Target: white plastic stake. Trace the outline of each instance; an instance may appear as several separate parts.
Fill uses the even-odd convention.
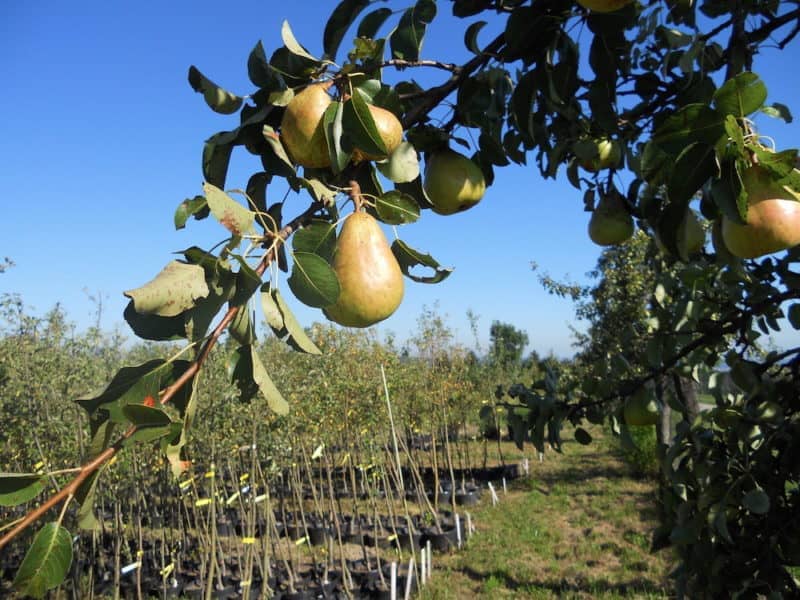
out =
[[[141,567],[141,563],[142,562],[138,561],[137,562],[131,563],[121,568],[120,573],[121,575],[125,575]]]
[[[529,461],[527,457],[525,457],[523,463],[523,469],[527,477],[529,474]]]
[[[396,561],[391,563],[390,580],[390,600],[397,600],[397,565]]]
[[[428,579],[430,579],[432,575],[432,560],[431,543],[429,539],[426,544],[427,548],[427,569]]]
[[[502,479],[502,482],[504,494],[507,494],[507,486],[506,479],[504,476]]]
[[[457,548],[461,549],[462,543],[462,538],[461,521],[460,517],[457,512],[455,515],[455,522],[457,541]]]
[[[408,567],[406,584],[405,589],[404,600],[409,600],[411,593],[412,579],[414,574],[415,566],[415,562],[413,556],[409,561]]]
[[[466,514],[467,525],[466,528],[467,535],[467,539],[469,539],[474,532],[474,527],[472,522],[471,515],[468,511]]]
[[[538,454],[539,461],[540,463],[543,462],[544,456],[544,454],[540,452]]]
[[[420,553],[421,573],[420,580],[421,578],[421,585],[425,585],[427,581],[427,566],[426,549],[422,548]]]
[[[491,493],[493,506],[497,505],[499,501],[496,491],[492,483],[488,481],[488,485]]]

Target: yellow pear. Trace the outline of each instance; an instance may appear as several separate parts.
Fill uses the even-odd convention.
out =
[[[403,132],[402,125],[398,118],[390,111],[374,105],[367,105],[372,116],[381,139],[387,151],[385,155],[370,155],[355,147],[353,153],[353,161],[356,163],[366,160],[382,160],[386,158],[399,146],[402,141],[402,136]]]
[[[341,325],[361,328],[370,326],[389,317],[401,303],[404,291],[403,274],[377,221],[367,213],[355,212],[346,218],[339,235],[332,265],[340,284],[340,294],[336,303],[323,309],[327,318]]]
[[[296,95],[287,105],[281,123],[281,140],[291,158],[299,165],[311,168],[326,168],[331,166],[330,157],[322,120],[325,111],[332,101],[327,91],[331,82],[310,85]]]

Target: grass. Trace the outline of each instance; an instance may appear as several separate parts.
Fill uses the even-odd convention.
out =
[[[477,532],[459,553],[434,559],[434,576],[421,597],[430,600],[474,598],[668,598],[670,587],[667,575],[671,567],[669,550],[655,555],[649,553],[650,533],[655,526],[655,482],[651,479],[636,479],[612,445],[595,436],[595,442],[587,447],[574,442],[565,444],[563,455],[548,453],[543,462],[531,461],[531,478],[517,480],[494,508],[486,497],[473,514]]]

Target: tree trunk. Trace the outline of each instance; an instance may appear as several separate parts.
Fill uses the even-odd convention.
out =
[[[697,389],[694,381],[689,378],[683,377],[673,372],[672,379],[676,395],[684,408],[683,417],[689,424],[693,423],[699,414],[699,404],[697,396]]]

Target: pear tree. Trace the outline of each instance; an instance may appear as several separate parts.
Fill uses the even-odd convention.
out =
[[[226,125],[200,146],[204,193],[180,201],[172,219],[179,230],[207,217],[218,221],[226,241],[216,248],[190,247],[146,283],[126,291],[125,320],[136,335],[149,341],[184,340],[184,352],[120,369],[104,388],[77,400],[91,422],[91,455],[85,463],[57,477],[58,491],[41,498],[47,473],[7,473],[0,475],[0,501],[11,506],[36,499],[38,505],[0,536],[0,549],[36,524],[39,528],[15,580],[20,591],[38,596],[61,583],[69,565],[71,533],[62,525],[66,507],[76,504],[81,526],[94,528],[93,499],[107,463],[134,444],[157,445],[177,475],[189,466],[183,451],[197,418],[196,392],[210,353],[226,331],[231,340],[231,376],[244,401],[262,395],[275,413],[288,414],[291,408],[254,348],[254,298],[273,332],[300,353],[321,353],[288,309],[284,291],[347,326],[365,326],[390,316],[402,298],[403,276],[418,284],[440,284],[451,272],[427,252],[396,238],[390,243],[374,232],[378,222],[400,227],[426,217],[429,209],[448,215],[491,200],[492,184],[509,164],[526,165],[532,179],[565,177],[588,212],[608,213],[612,197],[615,226],[599,243],[627,243],[632,221],[673,267],[653,274],[648,331],[619,331],[647,348],[640,363],[603,356],[607,379],[564,380],[549,371],[541,382],[512,386],[507,391],[530,409],[513,426],[538,447],[560,448],[562,425],[572,423],[580,443],[592,441],[582,422],[618,424],[629,398],[638,398],[667,373],[691,378],[710,368],[714,406],[679,426],[664,462],[664,518],[655,546],[671,545],[681,560],[674,575],[677,592],[688,597],[797,596],[799,587],[789,568],[800,563],[800,347],[769,350],[762,337],[786,327],[800,328],[800,262],[797,152],[759,136],[752,117],[761,114],[791,122],[790,107],[769,95],[758,69],[763,54],[785,51],[800,30],[798,3],[773,0],[390,0],[341,0],[321,28],[321,40],[297,40],[289,23],[265,23],[281,33],[282,45],[269,49],[257,40],[245,60],[251,88],[228,91],[191,65],[187,82]],[[458,18],[467,59],[427,55],[423,41],[437,32],[444,11]],[[283,202],[268,200],[267,190],[279,183],[309,199],[306,209],[285,216]],[[245,182],[228,182],[229,165],[243,152],[258,157],[262,167]],[[391,297],[351,291],[369,288],[374,277],[383,278]],[[413,76],[418,68],[440,74],[437,82],[423,86]],[[735,383],[735,393],[713,383],[724,373]],[[678,394],[668,402],[678,412],[688,411]]]

